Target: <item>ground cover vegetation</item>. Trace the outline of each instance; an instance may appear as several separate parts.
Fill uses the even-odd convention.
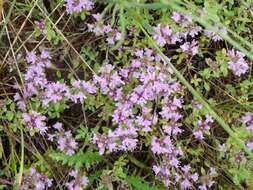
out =
[[[173,189],[214,190],[253,189],[253,95],[252,65],[253,53],[253,3],[249,0],[120,0],[14,0],[1,2],[0,46],[0,189],[44,190],[49,189],[80,190],[84,189],[99,190],[160,190]]]

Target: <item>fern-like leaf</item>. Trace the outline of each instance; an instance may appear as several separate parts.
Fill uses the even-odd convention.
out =
[[[127,176],[126,179],[127,182],[131,185],[137,190],[162,190],[161,188],[153,187],[150,186],[149,183],[142,178],[140,177],[131,176]]]
[[[57,161],[62,161],[64,165],[65,164],[69,166],[76,167],[74,168],[79,169],[84,166],[88,169],[95,163],[97,163],[103,160],[101,156],[100,156],[98,152],[79,152],[75,154],[70,156],[65,154],[61,152],[53,152],[55,153],[51,153],[50,155],[53,159]]]

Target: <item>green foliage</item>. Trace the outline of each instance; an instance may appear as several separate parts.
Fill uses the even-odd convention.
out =
[[[62,100],[64,101],[56,102],[58,103],[53,103],[49,106],[45,108],[41,108],[45,110],[43,112],[47,114],[50,118],[58,118],[60,117],[60,113],[61,113],[68,108],[70,107],[68,106],[66,101]]]
[[[216,59],[214,62],[212,59],[208,58],[205,59],[206,63],[209,67],[204,69],[201,71],[199,71],[200,75],[204,78],[207,79],[214,78],[227,77],[228,73],[227,62],[227,58],[225,49],[220,50],[222,51],[217,51],[216,54]]]
[[[60,152],[54,152],[50,154],[50,156],[51,158],[57,161],[61,161],[62,163],[76,168],[76,169],[80,169],[82,167],[86,167],[86,169],[88,169],[94,164],[103,161],[103,158],[97,153],[99,152],[79,152],[75,154],[70,156]]]
[[[126,179],[126,181],[130,184],[137,190],[160,190],[165,189],[160,187],[159,188],[153,187],[151,187],[149,183],[142,178],[140,177],[131,176],[127,176]]]

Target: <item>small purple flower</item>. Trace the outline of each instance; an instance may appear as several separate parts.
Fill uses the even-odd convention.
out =
[[[137,145],[138,140],[137,139],[125,138],[122,142],[122,149],[125,150],[130,150],[131,151],[135,149]]]
[[[166,137],[162,139],[156,138],[158,137],[153,137],[151,144],[152,148],[151,149],[154,154],[159,154],[157,155],[162,154],[171,153],[174,147],[173,146],[170,136],[166,136]]]
[[[179,128],[180,125],[174,121],[173,120],[171,121],[166,125],[163,127],[165,133],[169,135],[177,135],[183,132],[183,130]]]
[[[50,52],[43,49],[42,51],[41,49],[41,58],[44,59],[51,59]]]
[[[171,41],[172,31],[169,26],[161,26],[160,24],[158,25],[154,28],[155,32],[153,36],[155,41],[156,41],[159,46],[163,47],[166,43],[170,43]]]
[[[198,52],[198,42],[194,40],[191,42],[186,42],[182,45],[180,47],[184,53],[185,53],[189,54],[193,56],[197,54]]]
[[[109,135],[104,134],[100,135],[95,134],[92,138],[92,142],[98,146],[99,150],[99,154],[102,155],[104,154],[106,149],[108,148],[110,151],[110,152],[114,151],[117,147],[115,142],[115,138],[111,137],[111,138],[107,136]],[[114,145],[112,146],[109,148],[110,145]]]
[[[45,190],[52,186],[52,179],[49,179],[46,175],[36,172],[38,171],[34,168],[30,168],[30,171],[26,172],[24,175],[24,177],[21,186],[21,190],[29,189],[30,190]]]
[[[192,185],[192,182],[191,181],[195,182],[197,181],[199,177],[197,173],[191,174],[190,168],[191,169],[190,165],[185,165],[180,169],[184,172],[183,173],[180,177],[178,174],[178,178],[177,176],[176,181],[180,181],[180,185],[182,189],[191,189]]]
[[[19,93],[16,93],[14,97],[14,101],[17,102],[18,108],[23,111],[26,111],[27,106],[26,105],[25,101],[21,96]]]
[[[200,130],[193,132],[193,136],[194,135],[196,139],[203,140],[204,139],[203,132]]]
[[[63,124],[58,122],[54,124],[53,127],[54,128],[58,130],[59,132],[61,130],[63,125],[61,125]]]
[[[191,183],[188,179],[186,179],[182,181],[181,184],[180,184],[182,189],[191,189],[192,184]]]
[[[80,190],[84,188],[88,185],[89,181],[87,177],[83,175],[81,175],[78,171],[74,170],[73,170],[68,174],[75,179],[73,179],[73,180],[65,184],[68,189],[69,190]]]
[[[62,123],[61,123],[58,122],[53,125],[53,128],[57,130],[54,134],[48,134],[48,138],[50,141],[54,141],[57,142],[57,148],[63,152],[64,152],[68,155],[72,155],[74,154],[76,149],[77,149],[77,145],[78,145],[73,136],[71,132],[72,131],[65,131]]]
[[[27,62],[30,63],[34,64],[36,62],[37,58],[36,54],[33,50],[32,52],[28,52],[26,58]]]
[[[95,14],[92,14],[92,15],[96,20],[97,22],[102,20],[102,15],[99,13]]]
[[[87,98],[86,95],[88,94],[92,94],[96,93],[97,89],[95,85],[90,82],[83,81],[79,80],[73,82],[73,87],[75,91],[74,93],[71,93],[70,98],[73,102],[77,103],[78,101],[82,102]]]
[[[215,42],[223,41],[222,40],[222,39],[219,35],[215,34],[217,33],[209,30],[204,30],[204,35],[210,38]],[[220,32],[225,33],[223,34],[227,34],[227,32],[226,28],[222,28],[221,30],[220,28]]]
[[[71,14],[72,13],[79,13],[84,10],[91,10],[93,7],[94,6],[94,2],[91,0],[65,0],[66,6],[66,11]]]
[[[252,133],[253,135],[253,118],[252,114],[248,113],[246,113],[242,118],[243,123],[247,124],[246,125],[246,129]]]
[[[45,88],[45,92],[41,94],[41,99],[43,103],[44,106],[49,106],[50,103],[56,103],[61,101],[65,98],[69,97],[70,95],[69,91],[69,87],[65,84],[63,84],[59,82],[52,82],[48,84],[47,84]]]
[[[177,23],[182,25],[183,27],[188,26],[191,22],[192,24],[192,16],[188,15],[184,15],[180,13],[176,12],[173,12],[173,15],[171,16],[172,20],[173,20]]]
[[[233,49],[231,50],[229,50],[227,54],[229,58],[228,67],[235,75],[240,77],[241,75],[246,73],[248,71],[249,67],[248,63],[246,62],[244,58],[245,56],[244,54],[240,52]]]
[[[210,128],[209,124],[214,122],[212,118],[210,117],[212,116],[206,115],[206,119],[204,120],[199,120],[198,123],[198,129],[192,134],[194,135],[196,139],[203,140],[204,138],[203,134],[209,132]]]
[[[68,132],[60,132],[59,136],[58,137],[58,148],[62,151],[66,153],[68,155],[73,155],[75,152],[76,147],[77,149],[77,143],[73,137],[72,138],[72,134],[71,131],[66,131]]]
[[[196,36],[202,31],[202,28],[198,26],[194,26],[196,27],[192,27],[188,33],[190,36],[194,38]]]
[[[248,140],[247,144],[246,144],[249,149],[253,152],[253,137],[252,137]]]
[[[22,118],[24,122],[28,128],[33,129],[35,128],[39,130],[41,134],[45,134],[45,131],[46,133],[48,127],[47,127],[45,123],[46,117],[35,111],[32,111],[31,114],[27,113],[23,113],[22,116]]]
[[[45,22],[43,21],[35,21],[35,23],[40,31],[42,33],[40,34],[46,35],[47,32]]]

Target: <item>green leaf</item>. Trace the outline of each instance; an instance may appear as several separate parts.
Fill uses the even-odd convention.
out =
[[[78,152],[77,154],[69,156],[64,153],[58,152],[54,152],[56,153],[51,153],[50,155],[54,160],[61,161],[64,163],[62,164],[66,164],[69,166],[73,166],[77,169],[79,169],[83,166],[84,166],[88,169],[90,168],[92,164],[102,161],[103,159],[99,154],[98,152],[88,152],[82,153],[84,152]]]
[[[9,110],[6,114],[6,117],[8,121],[12,121],[14,117],[14,113],[10,111]]]
[[[127,176],[126,179],[127,182],[138,190],[162,190],[161,188],[151,187],[149,183],[142,178],[140,177],[131,176]]]

